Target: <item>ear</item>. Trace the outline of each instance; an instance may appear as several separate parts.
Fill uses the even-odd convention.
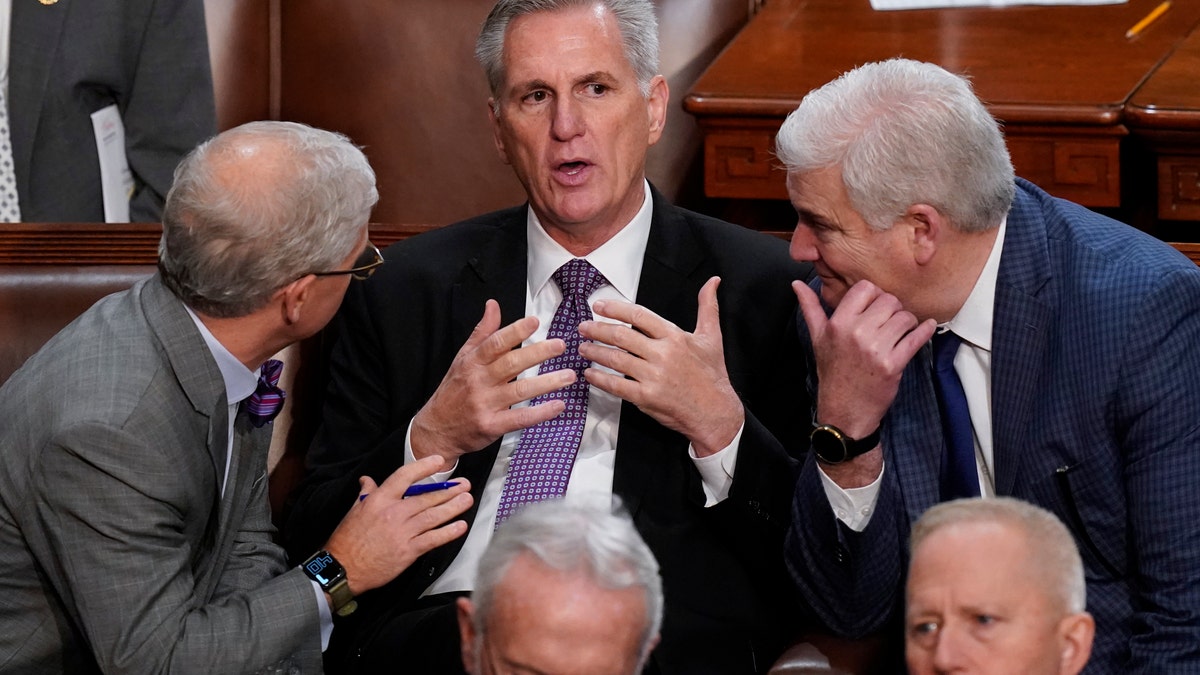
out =
[[[457,617],[460,633],[461,658],[465,669],[473,675],[478,673],[478,656],[475,652],[476,636],[474,625],[474,613],[475,609],[469,597],[461,597],[456,600],[457,610]]]
[[[1075,675],[1083,670],[1090,656],[1094,636],[1095,626],[1093,617],[1085,611],[1069,615],[1060,622],[1059,631],[1062,649],[1060,665],[1060,674],[1065,675]]]
[[[297,324],[300,320],[302,312],[311,292],[313,284],[317,279],[316,275],[309,274],[296,280],[277,291],[273,299],[280,303],[284,323],[289,326]]]
[[[499,102],[493,97],[488,99],[487,105],[489,120],[492,126],[493,138],[494,143],[499,156],[503,163],[507,164],[511,164],[504,144],[502,123],[499,112]]]
[[[653,145],[661,138],[665,124],[670,95],[668,84],[662,75],[657,75],[651,80],[647,102],[647,108],[649,119],[649,132],[648,145]]]
[[[945,217],[933,206],[926,204],[913,204],[908,207],[900,221],[908,228],[914,260],[920,265],[928,264],[944,241],[944,237],[948,230],[949,224]]]

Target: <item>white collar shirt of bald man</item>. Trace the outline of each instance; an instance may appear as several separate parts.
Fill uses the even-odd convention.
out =
[[[991,348],[996,284],[1007,223],[1006,217],[1000,224],[996,239],[983,269],[964,305],[950,321],[939,326],[938,330],[949,329],[963,339],[954,360],[954,368],[965,390],[973,431],[979,484],[982,497],[994,496],[991,390]],[[885,467],[875,481],[863,487],[846,489],[838,485],[818,466],[823,488],[836,517],[854,531],[863,531],[869,522],[876,503]]]
[[[621,405],[621,399],[591,386],[589,392],[587,414],[583,434],[564,498],[569,502],[595,499],[597,495],[611,499]],[[588,297],[590,305],[599,299],[635,302],[652,219],[652,199],[648,182],[644,182],[644,203],[628,225],[585,258],[610,281]],[[501,491],[511,456],[517,445],[521,431],[505,434],[479,501],[479,509],[459,553],[443,574],[430,585],[422,595],[472,590],[478,561],[491,538]],[[561,300],[561,291],[550,278],[556,269],[574,257],[546,234],[533,212],[529,209],[527,224],[528,248],[526,314],[539,317],[539,328],[524,344],[545,340],[553,316]],[[744,424],[727,447],[711,456],[699,459],[689,446],[689,455],[701,475],[707,506],[713,506],[728,497]],[[454,476],[452,469],[428,477],[424,482],[448,481]],[[410,441],[411,423],[405,441],[405,463],[415,461]],[[538,374],[536,365],[519,376],[526,377]],[[595,320],[606,321],[602,316],[595,315]]]

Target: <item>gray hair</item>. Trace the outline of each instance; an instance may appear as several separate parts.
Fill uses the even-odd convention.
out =
[[[595,504],[585,505],[569,504],[559,499],[539,502],[524,506],[498,528],[488,547],[480,559],[472,597],[476,638],[482,640],[487,619],[493,607],[495,591],[516,559],[524,554],[532,555],[544,565],[557,570],[585,575],[602,588],[613,590],[640,588],[644,595],[646,614],[645,629],[642,636],[639,666],[644,665],[661,626],[664,602],[659,566],[654,556],[637,531],[630,517],[618,506],[616,512]]]
[[[1067,613],[1082,613],[1086,607],[1086,583],[1082,561],[1074,539],[1064,524],[1052,513],[1038,506],[1010,497],[960,499],[938,504],[926,511],[913,526],[911,538],[911,550],[914,554],[922,543],[935,532],[952,525],[975,523],[991,523],[1011,526],[1021,532],[1029,543],[1029,567],[1036,571],[1051,597]]]
[[[569,8],[603,6],[615,16],[621,32],[626,58],[636,73],[642,96],[648,96],[651,81],[659,72],[659,56],[658,27],[653,4],[648,0],[499,0],[486,19],[477,40],[475,53],[487,76],[492,95],[498,96],[504,83],[505,75],[503,60],[504,42],[509,24],[518,17],[535,13],[555,11]]]
[[[969,81],[936,65],[903,59],[892,59],[858,67],[806,95],[799,107],[788,116],[776,138],[776,152],[788,171],[805,172],[839,166],[851,205],[874,230],[887,230],[912,204],[925,203],[937,208],[959,231],[976,232],[998,226],[1009,210],[1015,194],[1014,170],[998,123],[974,93]]]
[[[257,121],[228,130],[196,147],[176,168],[174,183],[166,198],[158,266],[165,285],[189,307],[214,317],[241,317],[263,306],[276,290],[311,272],[332,270],[351,254],[378,198],[374,173],[363,153],[343,135],[292,122]]]

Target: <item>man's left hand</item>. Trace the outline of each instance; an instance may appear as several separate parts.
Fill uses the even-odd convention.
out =
[[[743,405],[730,383],[725,364],[717,298],[718,277],[712,277],[699,292],[696,330],[691,334],[642,306],[626,302],[609,300],[597,301],[593,307],[594,313],[629,325],[590,321],[580,323],[579,332],[585,339],[594,341],[581,344],[580,353],[584,358],[620,373],[614,374],[592,367],[584,372],[589,384],[632,403],[663,425],[681,433],[689,439],[697,456],[703,457],[716,453],[730,444],[745,420]]]

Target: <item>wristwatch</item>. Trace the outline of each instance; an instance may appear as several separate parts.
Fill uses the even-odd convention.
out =
[[[857,440],[851,438],[838,428],[832,425],[817,424],[810,433],[810,443],[813,451],[821,462],[833,465],[839,464],[864,454],[875,448],[880,443],[880,432],[879,428],[865,438]]]
[[[306,560],[302,567],[305,573],[321,587],[332,598],[335,612],[340,616],[344,617],[349,615],[357,609],[357,604],[349,588],[346,572],[340,563],[327,551],[321,550]]]

